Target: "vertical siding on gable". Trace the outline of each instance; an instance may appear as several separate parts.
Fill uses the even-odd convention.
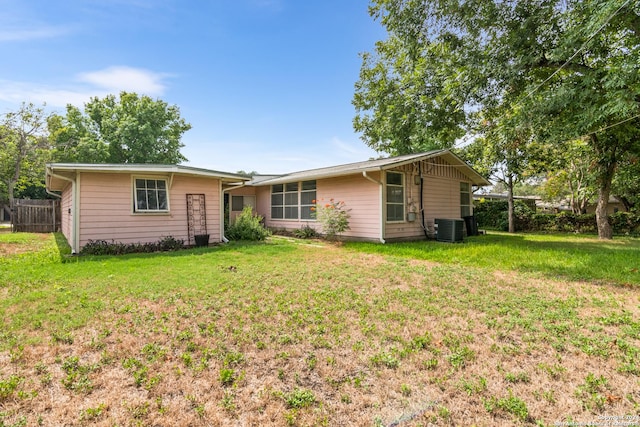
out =
[[[166,214],[133,214],[132,174],[82,173],[80,188],[80,248],[90,240],[103,240],[127,243],[144,243],[157,241],[164,237],[171,236],[188,242],[188,231],[186,201],[186,193],[205,194],[207,229],[211,242],[221,242],[220,229],[220,199],[218,179],[175,175],[169,193],[170,212]],[[147,176],[151,178],[161,179],[170,177],[160,175]]]
[[[349,210],[350,217],[349,221],[350,229],[343,233],[344,237],[355,239],[376,240],[380,239],[380,206],[379,202],[380,190],[378,185],[366,179],[361,175],[351,175],[341,177],[316,180],[316,198],[320,203],[327,202],[332,198],[337,201],[345,201],[345,208]],[[258,212],[265,217],[265,222],[268,227],[290,230],[297,229],[307,225],[321,232],[320,224],[314,220],[290,220],[272,219],[270,206],[271,190],[270,186],[257,187],[256,195]],[[379,173],[370,174],[373,179],[379,179]]]

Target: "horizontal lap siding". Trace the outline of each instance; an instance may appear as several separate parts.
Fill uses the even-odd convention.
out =
[[[440,157],[423,160],[419,166],[418,163],[406,165],[392,170],[402,172],[405,176],[405,221],[398,223],[385,223],[385,239],[393,240],[414,239],[421,239],[425,238],[422,222],[422,212],[424,208],[425,223],[429,232],[433,232],[433,226],[435,218],[460,218],[460,182],[470,182],[469,178],[460,171],[460,167],[450,164]],[[406,221],[406,214],[409,210],[409,198],[415,204],[416,219],[413,223]],[[414,183],[414,176],[423,176],[423,207],[420,206],[420,185]]]
[[[425,179],[425,186],[424,190],[425,196],[425,214],[428,226],[432,226],[435,218],[460,218],[460,186],[459,181],[453,181],[441,178],[430,178]]]
[[[424,194],[425,202],[425,213],[427,225],[432,231],[435,218],[444,218],[459,219],[461,215],[460,204],[460,182],[466,182],[470,183],[470,179],[465,174],[461,172],[461,167],[450,164],[440,157],[425,161],[423,169],[425,172]]]
[[[418,176],[418,170],[412,165],[407,165],[402,167],[394,169],[390,171],[404,173],[405,185],[405,220],[402,222],[387,222],[385,225],[385,239],[392,240],[409,240],[424,239],[425,237],[422,225],[422,219],[419,210],[420,197],[419,196],[420,186],[414,183],[414,176]],[[407,221],[407,214],[409,211],[410,200],[415,207],[416,221]]]
[[[229,196],[229,208],[228,215],[229,213],[231,223],[233,223],[241,213],[240,211],[231,211],[232,205],[232,196],[251,196],[255,197],[256,189],[255,187],[250,187],[244,186],[246,187],[242,187],[226,192]],[[256,214],[261,215],[257,210],[256,206]]]
[[[73,206],[72,205],[73,196],[72,185],[68,184],[62,192],[61,199],[61,229],[62,233],[65,237],[70,245],[73,245],[72,236],[72,229],[73,225],[72,216],[73,216],[72,211]]]
[[[207,231],[210,235],[210,241],[220,241],[220,215],[219,180],[175,175],[169,193],[170,212],[166,214],[136,214],[132,213],[133,199],[132,190],[133,182],[130,174],[91,174],[83,173],[80,180],[80,247],[84,246],[89,240],[103,240],[127,243],[142,243],[159,241],[162,237],[171,236],[188,242],[188,233],[186,199],[186,194],[205,194]],[[170,178],[166,176],[145,176],[145,178],[157,179]]]
[[[379,185],[371,182],[360,175],[351,175],[343,177],[317,180],[316,199],[321,203],[328,203],[332,197],[337,202],[341,201],[345,202],[345,208],[349,210],[350,217],[349,221],[350,229],[343,233],[344,237],[357,239],[376,240],[380,237],[380,207],[379,202],[380,192]],[[270,204],[270,186],[261,187],[257,194],[259,212],[265,212],[266,224],[270,227],[290,230],[300,228],[307,225],[321,232],[320,224],[314,220],[285,220],[271,219]],[[379,179],[379,174],[371,174],[375,179]]]
[[[265,186],[263,187],[255,187],[256,203],[256,208],[257,214],[261,216],[267,221],[270,217],[270,186]]]

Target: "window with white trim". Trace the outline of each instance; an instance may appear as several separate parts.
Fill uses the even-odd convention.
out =
[[[169,212],[168,193],[167,179],[158,179],[136,178],[134,180],[134,212],[144,212],[148,213],[159,212]]]
[[[271,219],[299,219],[308,220],[312,219],[312,209],[316,196],[316,181],[305,181],[299,182],[273,185],[271,190]]]
[[[471,188],[469,182],[460,182],[460,203],[461,217],[470,216],[471,214]]]
[[[404,174],[397,172],[388,172],[386,174],[386,218],[387,222],[397,222],[404,221]]]

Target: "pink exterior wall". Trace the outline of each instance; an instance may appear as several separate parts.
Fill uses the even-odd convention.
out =
[[[229,197],[229,211],[230,221],[232,222],[240,215],[241,211],[231,211],[232,206],[232,202],[231,197],[234,196],[251,196],[255,197],[256,189],[255,187],[251,187],[245,186],[240,188],[228,191]]]
[[[344,237],[356,239],[375,240],[380,239],[380,186],[366,179],[361,175],[349,175],[342,177],[316,180],[316,199],[320,202],[327,202],[332,198],[337,201],[344,201],[346,209],[350,209],[350,229],[343,233]],[[289,230],[298,229],[306,225],[321,231],[320,224],[314,220],[294,220],[272,219],[270,206],[271,194],[271,186],[256,187],[257,205],[257,212],[265,217],[265,224],[269,227]],[[370,177],[379,180],[379,173],[372,173]]]
[[[219,179],[175,175],[169,190],[169,213],[133,213],[133,184],[132,173],[85,173],[80,174],[78,181],[80,196],[79,216],[80,222],[79,242],[81,248],[90,240],[103,240],[127,243],[136,243],[155,242],[166,236],[182,239],[188,244],[188,231],[186,201],[186,194],[205,194],[207,231],[211,242],[221,242],[220,227],[220,183]],[[133,174],[134,177],[154,179],[170,178],[166,175],[141,175]]]
[[[424,208],[425,222],[429,236],[433,236],[435,218],[460,218],[460,182],[471,183],[471,179],[462,172],[465,167],[450,164],[440,157],[402,166],[391,170],[395,172],[402,172],[404,176],[405,216],[403,221],[393,222],[386,222],[386,186],[382,186],[364,178],[360,173],[333,178],[316,180],[316,199],[320,202],[329,200],[344,201],[350,212],[350,229],[342,235],[347,238],[377,241],[381,238],[381,226],[384,239],[388,241],[426,239],[422,223],[422,212]],[[265,218],[265,224],[269,227],[290,230],[298,229],[306,225],[321,231],[320,224],[314,220],[287,220],[271,218],[271,185],[254,187],[245,187],[228,192],[232,195],[241,195],[256,194],[256,212]],[[376,181],[385,182],[385,172],[372,172],[367,175]],[[416,176],[423,176],[423,206],[420,206],[420,184],[415,181]],[[411,211],[411,206],[416,215],[415,221],[408,221],[406,214]]]
[[[423,178],[423,205],[425,217],[425,223],[429,232],[433,233],[433,226],[435,218],[460,218],[460,182],[470,182],[469,178],[461,172],[459,167],[450,164],[438,157],[422,161],[419,168],[417,164],[406,165],[392,170],[403,172],[405,177],[405,220],[401,222],[386,222],[385,227],[385,240],[397,240],[424,239],[425,237],[422,225],[422,211],[420,207],[420,185],[414,183],[414,177],[420,174]],[[409,210],[409,201],[414,203],[416,215],[416,220],[412,222],[407,221],[406,214]]]
[[[61,231],[67,240],[70,245],[73,245],[72,238],[73,216],[73,194],[72,185],[73,184],[69,183],[62,192],[61,197]]]

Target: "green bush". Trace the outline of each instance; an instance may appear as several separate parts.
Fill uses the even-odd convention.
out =
[[[232,240],[260,241],[266,239],[271,233],[264,227],[262,223],[263,218],[258,215],[254,215],[252,208],[248,205],[229,227],[227,231],[227,237]]]
[[[130,243],[130,244],[112,241],[108,242],[104,240],[89,240],[82,249],[80,253],[83,255],[119,255],[135,253],[144,253],[168,251],[176,251],[184,248],[184,240],[178,239],[171,236],[167,236],[156,242],[142,243]]]
[[[483,199],[476,203],[474,209],[474,213],[479,227],[503,231],[508,231],[508,202],[505,200],[496,201]],[[528,205],[522,201],[516,199],[514,207],[515,222],[517,231],[522,231],[530,229],[531,225],[531,218],[534,213]]]
[[[293,235],[298,238],[303,239],[310,239],[317,238],[320,236],[318,232],[313,228],[307,225],[306,225],[298,229],[293,230]]]
[[[616,212],[608,218],[616,234],[624,234],[637,236],[640,235],[640,213],[626,212]]]
[[[537,213],[521,201],[515,200],[516,231],[553,232],[590,233],[597,233],[596,214],[575,214],[571,212],[562,212],[555,214]],[[479,227],[504,231],[508,231],[508,206],[506,201],[479,200],[475,205],[474,212]],[[640,235],[640,214],[629,212],[618,212],[609,216],[609,220],[615,234],[636,236]]]
[[[350,209],[346,209],[344,201],[336,201],[332,198],[328,203],[322,203],[318,202],[312,209],[318,222],[320,223],[326,238],[330,240],[337,239],[339,235],[345,231],[350,229],[349,222],[350,215],[349,213]]]

